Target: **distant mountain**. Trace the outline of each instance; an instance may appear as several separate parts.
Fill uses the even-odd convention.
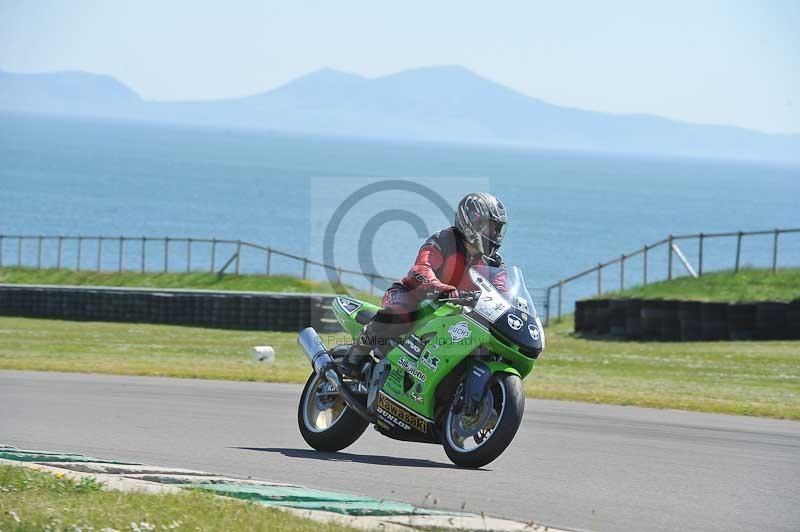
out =
[[[144,103],[138,94],[110,76],[89,74],[81,72],[68,72],[25,74],[14,74],[0,70],[0,109],[27,112],[81,115],[116,116],[121,113],[125,114],[132,113]]]
[[[643,114],[619,115],[557,106],[532,98],[455,65],[410,70],[374,79],[329,69],[313,72],[270,91],[244,98],[187,102],[147,102],[114,78],[77,72],[38,74],[13,74],[0,71],[0,110],[120,118],[187,124],[197,124],[364,137],[487,143],[509,143],[539,147],[617,152],[745,158],[800,162],[800,135],[767,134],[737,127],[691,124]]]

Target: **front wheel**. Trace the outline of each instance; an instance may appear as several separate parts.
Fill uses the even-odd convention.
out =
[[[313,448],[319,451],[335,452],[347,447],[357,440],[370,424],[350,408],[327,381],[321,376],[315,373],[310,376],[303,390],[298,409],[298,426],[304,440]]]
[[[525,401],[522,381],[519,376],[506,373],[497,373],[493,379],[475,416],[467,416],[459,409],[455,412],[455,405],[460,403],[459,395],[464,387],[460,387],[444,419],[444,431],[443,445],[447,455],[453,463],[462,467],[479,468],[495,460],[507,447],[513,439],[520,425],[523,416]]]

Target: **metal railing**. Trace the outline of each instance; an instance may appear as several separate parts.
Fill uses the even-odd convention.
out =
[[[704,271],[704,247],[706,240],[714,238],[736,238],[736,248],[733,270],[738,273],[741,265],[742,241],[744,236],[761,236],[768,235],[772,236],[772,263],[771,268],[773,273],[777,271],[778,265],[779,235],[790,233],[800,233],[800,228],[776,229],[769,230],[725,232],[719,233],[702,233],[679,235],[671,235],[666,238],[651,244],[645,244],[643,247],[605,262],[601,262],[591,268],[566,278],[560,280],[547,288],[545,321],[548,325],[551,314],[551,292],[557,289],[557,309],[556,320],[560,321],[562,314],[563,293],[565,285],[592,274],[597,274],[597,294],[601,295],[603,291],[603,269],[619,263],[619,291],[625,290],[625,262],[637,256],[642,255],[642,284],[646,286],[653,279],[648,279],[648,260],[650,252],[666,244],[667,249],[667,280],[671,280],[675,276],[674,267],[674,260],[676,256],[689,275],[696,277],[702,276]],[[698,239],[698,269],[694,269],[676,242],[691,239]]]
[[[99,272],[122,271],[157,272],[184,271],[188,273],[195,271],[206,271],[220,275],[231,269],[237,274],[241,273],[243,256],[245,249],[262,255],[260,260],[266,275],[273,274],[273,257],[289,259],[302,265],[301,279],[309,279],[311,266],[335,273],[337,283],[342,284],[345,275],[353,275],[368,280],[370,293],[374,293],[375,281],[379,280],[391,282],[395,280],[372,272],[364,272],[335,266],[301,256],[242,240],[231,240],[211,238],[136,237],[126,236],[6,235],[0,234],[0,266],[27,266],[39,269],[50,267],[58,269],[91,270]],[[198,246],[204,246],[207,252],[206,265],[202,268],[196,268]],[[26,244],[35,243],[35,259],[28,264],[24,261]],[[7,240],[16,244],[16,252],[9,262],[9,256],[4,256],[4,244]],[[85,263],[86,243],[93,243],[93,261],[87,269]],[[161,256],[155,269],[152,264],[153,244],[160,244]],[[218,258],[224,247],[233,252],[219,268]],[[175,270],[175,255],[179,246],[183,248],[180,270]],[[55,249],[49,262],[43,259],[49,245],[51,253]],[[113,268],[103,267],[109,263],[108,256],[109,245],[112,253],[111,262]],[[131,254],[135,257],[136,268],[130,268]],[[73,253],[67,253],[66,247],[71,245]],[[148,262],[148,250],[151,255]]]

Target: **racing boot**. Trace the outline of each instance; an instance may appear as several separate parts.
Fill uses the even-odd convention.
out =
[[[393,347],[396,337],[408,330],[409,326],[406,322],[396,323],[396,319],[392,314],[386,315],[382,312],[378,312],[374,318],[364,326],[358,338],[342,361],[339,365],[340,370],[343,375],[356,379],[360,377],[365,364],[372,358],[376,360],[383,358],[388,351]]]
[[[339,369],[343,376],[355,379],[359,379],[364,366],[369,359],[369,355],[372,348],[370,340],[366,333],[366,326],[342,360],[338,365]]]

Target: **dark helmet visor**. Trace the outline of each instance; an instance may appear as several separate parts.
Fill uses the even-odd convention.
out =
[[[488,220],[481,225],[479,232],[482,236],[499,246],[502,243],[508,224],[494,220]]]

